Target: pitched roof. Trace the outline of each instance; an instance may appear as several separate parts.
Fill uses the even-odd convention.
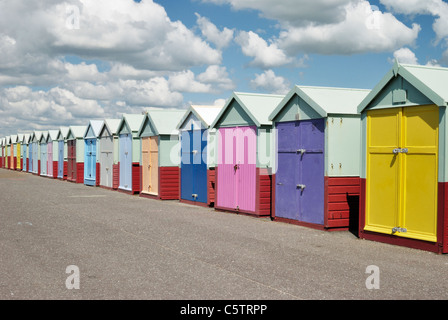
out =
[[[330,114],[357,114],[357,107],[362,100],[369,94],[370,90],[364,89],[343,88],[329,87],[305,86],[300,86],[296,85],[285,97],[279,104],[275,110],[270,114],[269,118],[272,120],[279,114],[293,96],[296,95],[300,97],[322,117],[326,117]]]
[[[177,132],[177,126],[180,120],[185,114],[185,110],[162,109],[162,110],[148,110],[145,116],[145,120],[142,123],[139,129],[139,135],[144,128],[145,123],[147,118],[151,122],[157,135],[168,135],[173,134]]]
[[[70,125],[69,130],[67,134],[67,138],[72,132],[72,135],[76,138],[83,138],[85,131],[87,127],[88,126],[71,126]]]
[[[226,110],[231,104],[233,100],[237,101],[239,104],[257,126],[266,125],[271,125],[272,123],[269,117],[270,114],[281,101],[285,95],[262,94],[234,92],[228,100],[218,115],[210,126],[211,128],[215,127],[220,119],[224,114]]]
[[[386,74],[365,99],[361,102],[357,108],[358,112],[362,112],[372,101],[389,82],[389,81],[398,76],[402,77],[423,94],[435,104],[439,106],[448,106],[448,68],[437,67],[416,65],[401,64],[396,61],[394,65]]]
[[[89,128],[92,128],[93,133],[95,137],[98,137],[102,128],[104,121],[102,120],[90,120],[88,125],[84,134],[84,136],[85,138],[89,131]]]
[[[60,127],[58,132],[58,136],[59,140],[63,140],[63,139],[65,140],[67,138],[69,130],[69,127]]]
[[[202,123],[207,129],[211,125],[218,115],[223,108],[223,106],[217,106],[211,105],[213,106],[203,105],[191,105],[187,110],[182,118],[176,127],[178,129],[180,129],[190,114],[194,114]]]
[[[145,115],[137,114],[123,114],[122,118],[119,125],[117,133],[120,132],[124,124],[126,124],[132,132],[138,132],[143,121],[145,117]]]
[[[112,135],[116,135],[118,131],[119,126],[121,121],[121,119],[105,119],[103,124],[100,130],[100,134],[103,131],[104,127],[107,127],[109,131]]]
[[[48,132],[48,136],[47,141],[51,139],[51,141],[53,141],[57,140],[57,138],[59,131],[57,130],[49,130]]]

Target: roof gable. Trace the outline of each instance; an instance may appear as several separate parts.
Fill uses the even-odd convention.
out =
[[[215,128],[223,117],[230,114],[228,109],[236,107],[235,101],[239,105],[246,115],[256,126],[266,125],[272,125],[272,123],[269,119],[269,115],[281,101],[284,97],[284,95],[274,95],[262,94],[246,93],[234,92],[228,100],[211,125],[210,128]],[[239,111],[238,111],[241,116],[245,116]]]
[[[359,105],[357,109],[360,112],[367,108],[381,92],[394,78],[401,77],[424,96],[438,106],[446,106],[448,103],[448,68],[401,64],[400,65],[396,60],[394,65],[386,74],[364,100]],[[398,107],[401,104],[397,103]]]

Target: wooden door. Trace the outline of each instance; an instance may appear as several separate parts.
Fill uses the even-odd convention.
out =
[[[149,173],[150,177],[149,192],[153,194],[158,194],[159,192],[159,154],[158,137],[156,136],[152,136],[154,137],[150,137],[149,152],[150,158],[150,162]]]
[[[435,105],[377,110],[371,110],[367,112],[367,166],[366,189],[366,221],[365,230],[428,241],[437,242],[437,198],[438,164],[438,132],[439,112]]]
[[[143,137],[141,141],[142,141],[142,173],[141,171],[142,177],[142,192],[145,193],[149,193],[150,191],[150,137]]]

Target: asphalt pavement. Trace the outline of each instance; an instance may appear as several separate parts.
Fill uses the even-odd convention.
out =
[[[360,239],[348,231],[329,232],[263,219],[184,204],[177,201],[162,201],[133,196],[115,191],[36,176],[31,174],[0,169],[0,300],[7,300],[261,300],[438,300],[448,299],[448,256]]]

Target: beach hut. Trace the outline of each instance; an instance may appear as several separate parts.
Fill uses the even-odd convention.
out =
[[[118,159],[119,155],[118,148],[119,144],[117,132],[121,121],[120,119],[105,119],[99,134],[100,146],[99,163],[100,161],[100,187],[111,189],[117,189],[119,184],[119,163]]]
[[[47,176],[56,179],[58,174],[58,141],[57,139],[59,131],[57,130],[50,130],[48,131],[47,142],[47,164],[48,162]]]
[[[271,182],[272,166],[271,162],[272,154],[271,148],[272,142],[272,122],[268,119],[271,113],[283,99],[284,95],[257,94],[251,93],[233,93],[209,128],[218,129],[217,136],[216,190],[215,209],[248,214],[260,217],[261,216],[271,216]]]
[[[18,159],[18,155],[17,151],[21,148],[18,146],[18,135],[16,134],[10,136],[11,142],[11,169],[13,170],[17,170]]]
[[[10,169],[11,163],[11,138],[10,136],[6,136],[5,139],[5,167],[6,169]]]
[[[47,143],[48,135],[48,131],[43,131],[41,137],[39,141],[40,149],[40,175],[43,176],[48,176],[48,150]]]
[[[23,134],[19,133],[20,134],[17,134],[15,145],[14,147],[15,151],[15,170],[22,171],[22,165],[23,161],[22,156],[22,150]]]
[[[58,131],[57,139],[58,143],[58,156],[57,173],[57,177],[58,179],[67,180],[68,165],[67,154],[67,139],[69,128],[70,127],[60,127]]]
[[[40,151],[40,144],[39,142],[43,133],[42,131],[33,131],[31,138],[32,150],[32,164],[31,168],[33,174],[40,175],[41,170]]]
[[[84,146],[85,148],[84,140],[84,136],[87,126],[70,126],[67,136],[67,181],[71,182],[80,183],[84,183]]]
[[[124,192],[134,194],[140,192],[140,140],[138,133],[145,115],[131,114],[124,114],[120,122],[117,133],[119,137],[119,185],[118,190]]]
[[[30,138],[30,134],[23,134],[22,139],[21,145],[22,161],[22,171],[27,172],[28,172],[29,162],[29,146],[28,148]]]
[[[448,72],[446,68],[400,64],[396,62],[393,66],[358,107],[361,117],[362,138],[361,143],[361,184],[359,230],[360,238],[378,241],[441,253],[448,253],[447,213],[448,204],[447,138]]]
[[[321,229],[349,229],[351,221],[357,220],[359,204],[360,180],[359,164],[360,160],[360,116],[357,111],[357,107],[370,91],[362,89],[294,86],[269,117],[274,123],[275,155],[272,182],[273,201],[272,214],[273,219]]]
[[[164,200],[175,200],[179,199],[179,165],[180,161],[179,148],[179,133],[176,127],[187,110],[151,110],[146,113],[138,134],[141,139],[141,177],[142,183],[141,196]]]
[[[85,148],[84,163],[84,184],[91,186],[98,186],[100,181],[100,173],[99,150],[100,145],[99,140],[99,134],[101,129],[104,122],[103,120],[91,120],[88,125],[85,132],[84,137]]]
[[[215,160],[214,155],[215,131],[208,130],[210,126],[222,109],[222,106],[213,106],[191,105],[177,126],[180,133],[181,154],[180,173],[180,201],[200,205],[205,205],[212,206],[214,203],[215,187]]]
[[[4,159],[5,139],[3,136],[1,139],[0,137],[0,146],[1,152],[0,157],[1,155],[0,160],[0,168],[4,168],[4,163],[5,163]]]

